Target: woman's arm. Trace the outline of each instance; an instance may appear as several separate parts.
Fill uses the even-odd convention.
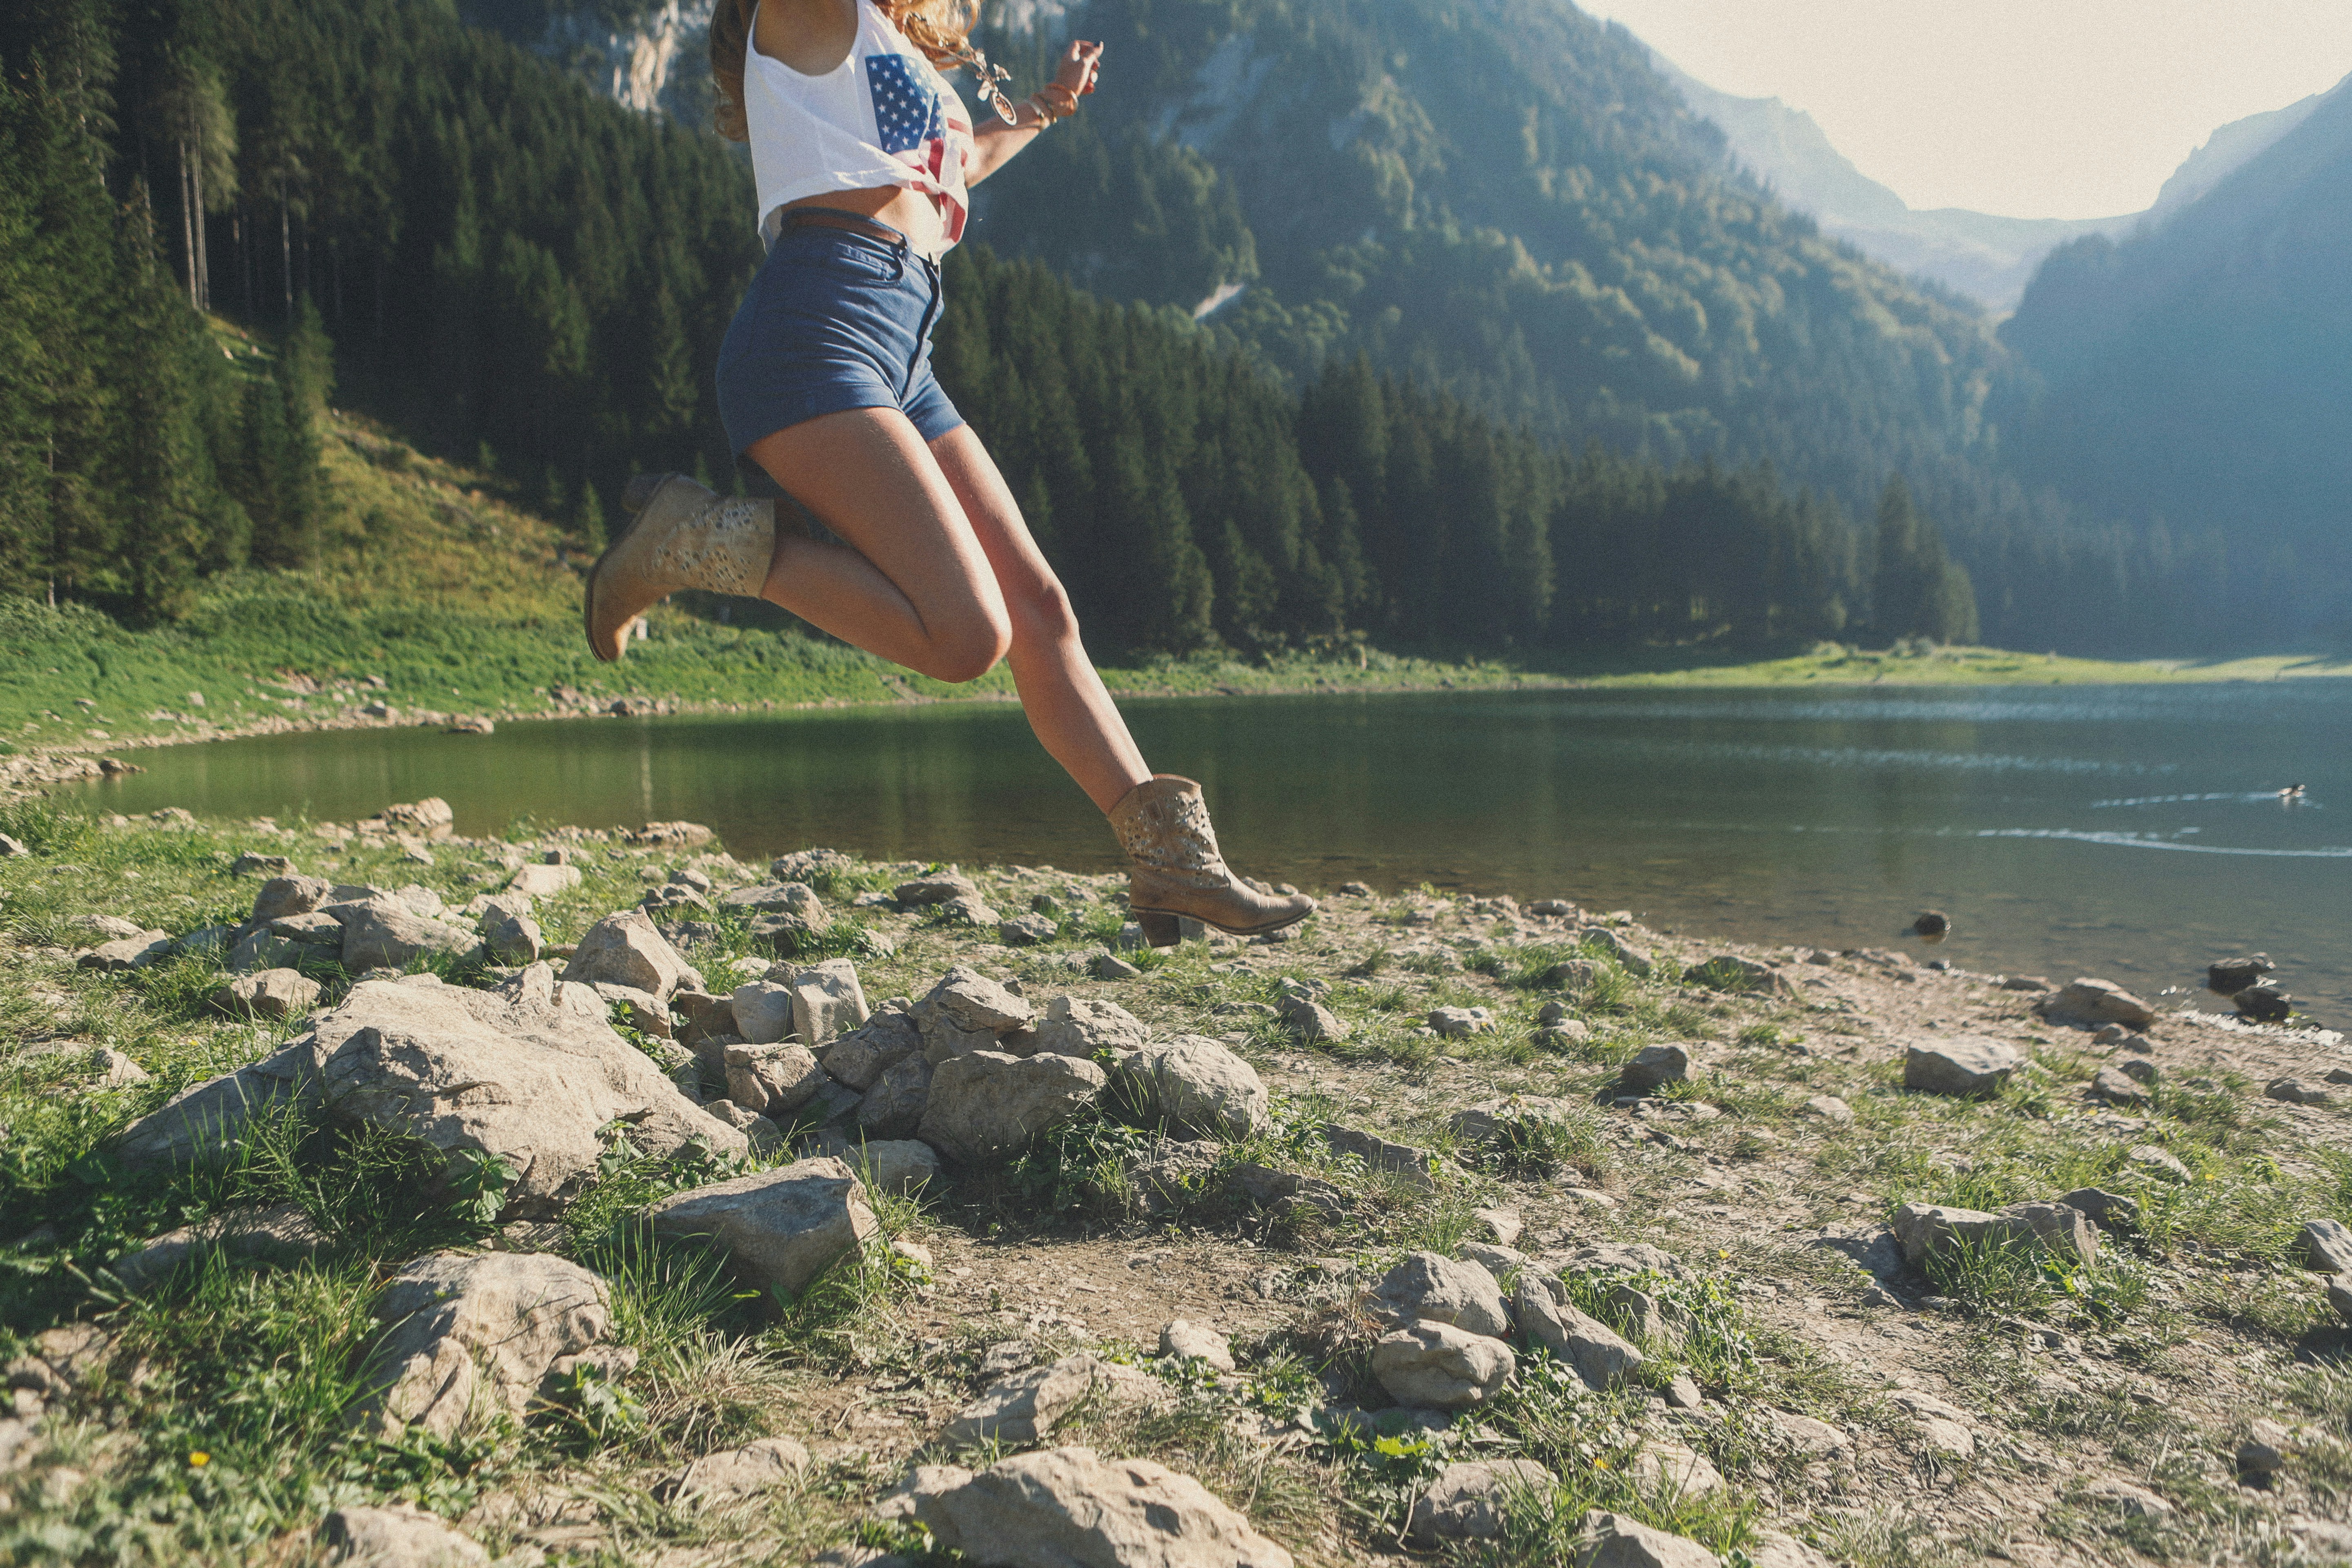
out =
[[[1016,106],[1016,122],[1009,126],[983,107],[973,134],[973,146],[965,169],[966,186],[978,184],[1031,142],[1053,120],[1075,110],[1077,98],[1094,92],[1103,46],[1098,42],[1074,41],[1067,47],[1052,87]],[[1039,108],[1039,100],[1059,106],[1062,112],[1052,114]]]

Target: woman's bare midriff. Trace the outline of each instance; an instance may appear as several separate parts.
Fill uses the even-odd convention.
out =
[[[852,212],[891,226],[906,236],[916,252],[937,260],[948,246],[944,229],[933,199],[921,192],[896,185],[866,189],[822,193],[784,205],[787,210],[797,207],[822,207]]]

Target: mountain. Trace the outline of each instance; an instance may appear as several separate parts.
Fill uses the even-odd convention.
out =
[[[2291,128],[2157,226],[2119,242],[2086,237],[2052,253],[2001,335],[2032,369],[2022,406],[2003,411],[2011,460],[2022,476],[2149,531],[2210,533],[2237,574],[2239,611],[2269,626],[2352,628],[2351,554],[2344,527],[2352,499],[2352,77],[2303,110]]]
[[[1741,98],[1720,91],[1691,77],[1653,49],[1651,60],[1693,110],[1724,131],[1727,161],[1767,185],[1781,202],[1817,219],[1827,232],[1906,272],[1928,278],[1999,312],[2014,309],[2041,259],[2057,246],[2091,234],[2120,238],[2145,225],[2160,223],[2297,125],[2318,102],[2317,95],[2285,108],[2247,117],[2221,127],[2168,177],[2155,204],[2144,212],[2081,220],[2003,217],[1960,208],[1913,210],[1894,191],[1862,174],[1831,142],[1810,115],[1774,98]]]

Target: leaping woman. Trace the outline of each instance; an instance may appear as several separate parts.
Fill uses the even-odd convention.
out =
[[[1176,942],[1181,915],[1239,935],[1277,931],[1313,912],[1313,899],[1277,895],[1235,876],[1222,859],[1199,784],[1150,771],[1087,654],[1065,590],[1036,545],[998,468],[933,377],[929,351],[941,300],[939,260],[963,233],[968,192],[1095,91],[1102,46],[1072,41],[1048,86],[1014,106],[969,38],[977,0],[719,0],[709,31],[721,134],[750,142],[766,259],[727,331],[717,365],[719,408],[732,450],[757,464],[846,545],[778,528],[773,501],[723,498],[682,475],[639,476],[624,497],[628,522],[589,574],[583,620],[596,658],[619,659],[628,626],[652,604],[684,587],[762,598],[864,649],[942,681],[971,681],[1006,659],[1035,735],[1108,818],[1130,863],[1130,906],[1154,946]],[[971,67],[995,112],[976,128],[940,68]]]

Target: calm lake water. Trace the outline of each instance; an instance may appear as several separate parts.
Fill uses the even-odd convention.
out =
[[[1231,860],[1254,874],[1325,889],[1348,879],[1552,897],[1639,911],[1652,924],[1761,942],[1893,946],[1919,908],[1948,910],[1956,931],[1936,952],[1968,969],[2106,976],[2147,991],[2198,984],[2210,959],[2255,948],[2280,961],[2283,984],[2331,1024],[2352,1020],[2352,681],[2312,680],[2212,686],[1722,692],[1564,691],[1137,701],[1126,710],[1155,767],[1203,779]],[[599,826],[680,817],[709,824],[745,858],[823,843],[874,857],[1115,868],[1110,834],[1005,703],[782,714],[505,724],[489,739],[394,729],[301,734],[141,752],[146,774],[86,787],[92,803],[131,813],[176,804],[207,815],[350,819],[428,795],[450,801],[461,833],[496,832],[521,816]],[[2296,781],[2308,792],[2292,805],[2273,792]]]

